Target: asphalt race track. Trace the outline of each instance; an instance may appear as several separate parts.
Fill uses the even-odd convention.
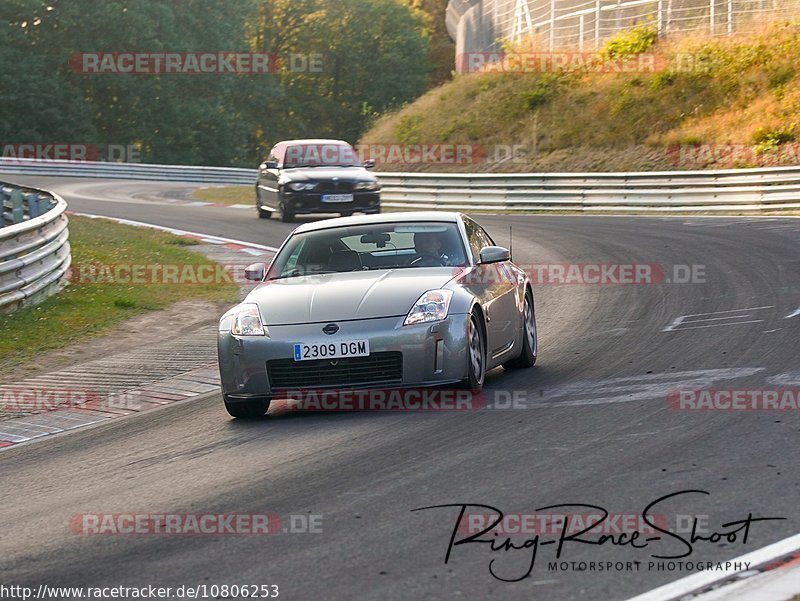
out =
[[[531,575],[517,582],[498,581],[489,570],[510,581],[527,572],[531,550],[492,551],[487,544],[460,544],[443,563],[459,508],[412,509],[443,504],[484,504],[511,514],[530,514],[549,504],[591,504],[625,516],[639,515],[652,500],[687,489],[708,491],[673,497],[653,509],[673,528],[687,515],[707,515],[707,533],[730,531],[721,525],[754,516],[787,519],[752,523],[747,541],[696,542],[687,561],[714,562],[734,558],[800,532],[800,462],[796,461],[800,427],[798,411],[689,411],[668,405],[669,391],[706,389],[800,389],[800,221],[792,218],[520,216],[476,216],[502,245],[514,225],[514,260],[520,264],[658,264],[666,274],[660,283],[632,285],[540,284],[535,290],[540,342],[539,364],[530,371],[489,373],[485,393],[490,400],[517,398],[516,408],[458,412],[293,413],[271,410],[266,419],[246,423],[227,418],[219,394],[0,452],[0,580],[25,585],[92,586],[279,585],[281,600],[624,599],[695,572],[648,568],[653,555],[681,555],[687,547],[668,535],[644,549],[566,541],[559,562],[641,562],[638,570],[551,570],[556,545],[541,546]],[[71,211],[115,216],[278,247],[293,225],[257,219],[254,210],[173,205],[163,198],[185,195],[192,185],[4,176],[8,180],[54,189],[68,201]],[[93,513],[277,513],[287,531],[269,535],[78,535],[69,530],[72,516]],[[705,282],[675,283],[676,265],[698,266]],[[512,534],[517,546],[536,534]],[[295,532],[311,521],[321,532]],[[540,542],[558,535],[544,532]]]

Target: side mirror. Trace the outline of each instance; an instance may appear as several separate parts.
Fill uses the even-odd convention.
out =
[[[483,264],[488,264],[507,261],[510,261],[510,251],[505,248],[497,246],[488,246],[481,249],[480,254],[480,262]]]
[[[262,263],[256,263],[248,266],[245,270],[244,275],[246,280],[259,282],[263,280],[265,276],[266,268],[266,264]]]
[[[371,159],[368,159],[364,161],[363,165],[365,169],[371,169],[375,167],[375,160]]]
[[[259,169],[263,171],[263,170],[276,169],[278,168],[278,165],[276,161],[264,161],[259,167]]]

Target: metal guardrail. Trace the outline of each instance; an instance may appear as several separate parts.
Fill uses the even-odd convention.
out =
[[[35,304],[59,290],[63,285],[71,262],[66,202],[57,195],[26,188],[20,188],[10,184],[0,184],[3,210],[0,231],[0,312],[8,313],[25,306]]]
[[[784,167],[693,171],[612,173],[477,174],[377,173],[383,185],[382,203],[385,208],[412,209],[527,211],[645,212],[650,211],[756,211],[800,208],[800,166]],[[257,170],[247,169],[114,163],[15,161],[6,164],[0,159],[0,172],[77,177],[96,177],[114,179],[254,185]]]
[[[480,174],[451,174],[389,173],[379,174],[383,186],[382,205],[395,208],[430,208],[444,210],[490,210],[510,212],[547,211],[619,212],[676,211],[696,212],[800,209],[800,167],[781,167],[768,169],[631,173]]]
[[[130,163],[42,160],[21,158],[7,159],[0,158],[0,173],[73,177],[87,177],[96,178],[194,182],[205,182],[219,184],[254,184],[257,173],[256,169],[163,165]]]

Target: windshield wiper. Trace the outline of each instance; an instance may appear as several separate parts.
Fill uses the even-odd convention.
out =
[[[324,271],[302,272],[295,270],[290,273],[270,278],[266,281],[271,281],[291,278],[295,277],[299,277],[328,274],[339,273],[335,271]]]
[[[329,164],[324,164],[320,165],[297,165],[285,168],[290,169],[295,169],[318,168],[324,167],[333,168],[356,167],[360,167],[362,165],[348,164],[339,165]]]

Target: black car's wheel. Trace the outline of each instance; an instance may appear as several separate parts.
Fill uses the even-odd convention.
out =
[[[250,419],[257,418],[265,415],[270,405],[270,399],[258,399],[243,401],[232,401],[227,395],[223,395],[226,410],[233,418]]]
[[[286,209],[285,203],[281,200],[279,207],[281,221],[286,223],[293,222],[296,216],[291,211]]]
[[[523,342],[522,349],[520,355],[514,359],[510,360],[503,364],[504,369],[516,369],[532,367],[536,363],[538,347],[538,337],[533,299],[530,292],[526,292],[525,297],[522,332]]]
[[[486,362],[486,355],[485,332],[482,320],[477,312],[473,311],[470,316],[467,332],[467,376],[461,383],[461,388],[470,389],[476,392],[481,391],[485,380]]]

